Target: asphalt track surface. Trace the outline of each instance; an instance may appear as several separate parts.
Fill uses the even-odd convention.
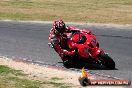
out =
[[[59,62],[61,62],[61,60],[58,56],[57,53],[47,45],[48,41],[48,36],[50,28],[52,27],[50,23],[49,24],[39,23],[32,23],[24,22],[26,23],[18,22],[8,22],[0,21],[0,55],[3,56],[11,57],[19,59],[26,59],[31,60],[42,63],[54,65],[59,65],[58,61]],[[108,26],[82,25],[73,25],[71,26],[75,26],[79,28],[87,28],[91,29],[92,33],[94,33],[97,37],[98,42],[99,40],[100,46],[101,48],[111,56],[114,60],[115,61],[117,70],[95,70],[91,70],[91,72],[101,74],[109,75],[125,79],[132,79],[132,27],[116,27]]]

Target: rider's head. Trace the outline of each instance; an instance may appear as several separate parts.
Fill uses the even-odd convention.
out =
[[[63,33],[64,32],[66,28],[65,23],[61,20],[55,20],[53,24],[54,29],[58,32],[61,33]]]

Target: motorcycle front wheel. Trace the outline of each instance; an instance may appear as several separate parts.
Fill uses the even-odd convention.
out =
[[[100,57],[98,57],[101,62],[101,64],[105,66],[110,69],[115,69],[115,63],[112,58],[103,52],[101,52],[99,56]]]

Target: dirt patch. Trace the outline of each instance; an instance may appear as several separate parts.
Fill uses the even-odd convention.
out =
[[[79,73],[67,71],[60,70],[56,68],[52,68],[44,66],[40,66],[36,64],[26,63],[24,63],[20,61],[15,61],[11,59],[6,58],[4,57],[5,58],[0,58],[0,65],[6,65],[12,68],[17,70],[21,70],[26,74],[28,74],[28,78],[35,80],[42,80],[40,81],[47,80],[51,80],[55,81],[59,83],[66,83],[70,85],[70,84],[74,86],[72,87],[76,86],[80,86],[81,87],[78,81],[78,77],[82,74]]]
[[[1,58],[0,59],[0,65],[5,65],[17,70],[21,70],[26,74],[28,74],[27,78],[28,77],[29,79],[36,80],[41,80],[39,81],[47,80],[47,81],[49,80],[54,81],[58,83],[65,83],[67,85],[72,87],[73,88],[84,88],[81,86],[80,85],[78,81],[78,77],[81,76],[81,73],[72,71],[66,71],[61,69],[53,68],[45,66],[40,66],[36,64],[26,63],[19,61],[15,61],[11,59],[5,58],[7,57],[3,57]],[[97,86],[91,87],[90,86],[86,88],[112,88],[112,86],[108,87],[104,87],[100,86],[101,87],[95,87]],[[48,88],[50,87],[51,88],[54,88],[50,85],[48,86],[48,84],[45,84],[49,87]],[[127,88],[125,87],[115,87],[118,88]],[[91,76],[90,78],[93,79],[95,78]]]

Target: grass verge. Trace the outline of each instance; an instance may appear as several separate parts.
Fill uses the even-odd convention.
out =
[[[44,21],[45,20],[49,20],[62,19],[66,21],[81,22],[85,22],[104,23],[108,23],[127,24],[132,24],[132,0],[1,0],[0,5],[0,19],[4,19],[21,20],[40,20]]]
[[[47,87],[48,88],[50,85],[50,88],[71,88],[71,87],[66,85],[62,83],[58,83],[54,81],[58,80],[62,80],[60,78],[54,77],[49,81],[43,80],[45,81],[35,80],[31,80],[27,78],[28,75],[23,73],[23,72],[19,70],[15,70],[8,67],[4,65],[0,65],[0,88],[43,88]]]

